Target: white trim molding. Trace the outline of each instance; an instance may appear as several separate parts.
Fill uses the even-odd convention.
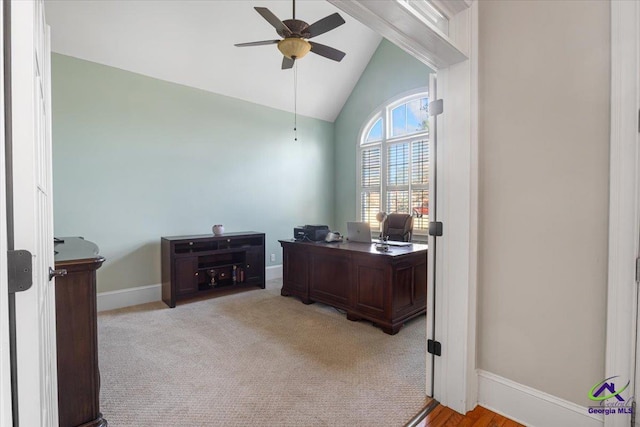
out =
[[[113,291],[103,292],[97,294],[97,309],[99,312],[143,304],[153,302],[161,301],[161,284],[150,285]],[[282,265],[266,266],[265,273],[265,277],[267,281],[283,277],[282,269]]]
[[[371,28],[407,52],[435,70],[465,61],[467,57],[466,53],[458,47],[450,37],[443,33],[434,25],[403,6],[401,2],[391,1],[343,0],[327,0],[332,4]],[[467,5],[463,1],[460,5]]]
[[[639,249],[639,199],[638,133],[639,89],[638,76],[639,71],[638,58],[640,30],[640,3],[633,1],[612,1],[611,6],[611,117],[609,209],[609,247],[605,377],[620,376],[634,381],[634,377],[637,300],[637,287],[635,283],[635,262]],[[605,417],[605,426],[630,426],[630,416]],[[639,392],[635,389],[633,395]]]
[[[159,301],[161,300],[161,284],[154,284],[156,285],[151,285],[106,292],[98,293],[97,296],[97,308],[98,312],[121,308]]]
[[[278,264],[280,265],[275,265],[267,267],[266,266],[265,278],[268,282],[268,280],[278,279],[283,277],[283,268],[282,264]]]
[[[444,222],[445,231],[438,241],[436,252],[436,322],[435,339],[442,343],[442,356],[435,359],[433,398],[462,414],[474,408],[477,402],[477,380],[476,371],[477,249],[478,182],[477,129],[477,57],[437,71],[437,95],[444,100],[444,112],[438,118],[438,159],[437,197],[438,201],[437,221]],[[450,21],[450,28],[455,28],[456,42],[461,46],[468,47],[472,55],[477,53],[473,49],[477,48],[477,1],[470,8],[461,12]]]
[[[589,414],[587,408],[510,380],[486,371],[478,370],[478,404],[492,411],[503,415],[522,424],[533,427],[564,427],[568,426],[599,427],[603,425],[603,415]]]
[[[445,15],[448,19],[452,19],[454,16],[468,8],[470,8],[472,4],[472,0],[430,0],[430,3],[434,6]]]
[[[7,256],[8,244],[7,233],[3,232],[0,238],[0,426],[5,426],[13,425],[11,381],[10,354],[9,310],[8,287],[8,263]],[[7,143],[5,139],[5,125],[4,120],[0,120],[0,139],[2,148],[0,152],[0,230],[7,230],[7,211],[6,176],[5,147]],[[0,116],[4,117],[5,94],[4,89],[4,10],[0,7]]]
[[[478,304],[477,300],[478,272],[478,220],[479,198],[478,192],[479,180],[479,91],[478,76],[479,46],[478,33],[479,29],[478,2],[476,1],[470,7],[470,85],[470,159],[469,173],[470,185],[469,240],[469,254],[468,258],[469,280],[467,292],[469,304],[468,331],[466,346],[466,405],[468,409],[472,408],[478,400],[478,380],[476,368],[477,340],[477,310]]]

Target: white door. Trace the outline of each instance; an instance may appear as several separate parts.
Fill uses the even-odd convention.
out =
[[[611,6],[611,112],[609,201],[608,288],[607,303],[605,378],[617,377],[616,392],[629,381],[633,383],[621,394],[625,402],[620,402],[616,399],[610,399],[613,404],[627,404],[637,401],[640,391],[640,359],[639,296],[635,262],[640,255],[640,134],[639,130],[640,88],[640,3],[636,1],[612,1]],[[634,410],[636,423],[629,422],[634,415],[628,412],[604,416],[605,427],[626,427],[630,425],[640,426],[638,412]]]
[[[640,261],[636,260],[636,284],[632,285],[635,292],[635,298],[636,302],[635,307],[635,323],[633,327],[635,330],[635,353],[634,357],[635,363],[633,374],[634,383],[632,392],[627,393],[628,396],[633,396],[633,413],[630,418],[634,421],[631,427],[640,427],[640,418],[637,413],[639,405],[637,404],[638,396],[640,392],[640,294],[639,290],[640,284],[640,265]],[[636,54],[635,56],[629,55],[625,60],[633,61],[632,65],[625,64],[629,70],[637,71],[639,67],[636,61],[640,58],[640,7],[626,7],[623,12],[632,16],[626,19],[632,20],[633,24],[626,24],[625,28],[628,32],[631,27],[635,31],[626,33],[627,37],[635,42],[629,44]],[[635,229],[637,238],[635,248],[637,260],[640,254],[640,177],[636,175],[635,180],[636,197],[635,216],[637,222]],[[639,140],[638,133],[640,133],[640,75],[633,71],[630,75],[635,77],[635,96],[632,100],[636,106],[635,110],[639,110],[638,120],[639,132],[634,134],[635,138],[630,138],[632,146],[637,147]],[[635,150],[636,155],[635,164],[640,166],[640,150]],[[631,92],[631,87],[623,86],[627,91]],[[624,133],[625,136],[629,134]]]
[[[634,328],[636,333],[635,342],[635,353],[634,357],[635,363],[633,374],[633,390],[627,393],[625,397],[629,396],[633,396],[631,404],[632,406],[632,413],[631,417],[632,421],[631,427],[640,427],[640,418],[636,412],[638,407],[636,398],[640,389],[640,323],[640,294],[637,290],[638,283],[636,283],[636,316]],[[616,425],[626,425],[621,422]],[[629,401],[624,403],[628,405]],[[608,425],[612,425],[610,422]]]
[[[435,297],[434,286],[437,281],[435,275],[436,270],[435,263],[436,245],[434,236],[428,236],[428,242],[429,248],[428,252],[427,269],[428,273],[427,284],[427,320],[426,324],[427,330],[426,336],[427,340],[437,340],[435,333],[435,323],[436,319],[435,306]],[[437,140],[436,115],[430,116],[429,119],[430,138],[429,147],[429,175],[429,222],[436,221],[437,209],[437,191],[436,186],[437,182],[436,173]],[[437,356],[427,353],[426,380],[426,394],[432,398],[435,394],[435,365]],[[429,103],[433,102],[437,100],[437,79],[436,74],[429,74]]]
[[[4,50],[3,45],[4,41],[3,10],[4,2],[0,0],[0,231],[0,276],[0,426],[10,426],[12,422],[12,400],[11,396],[9,334],[8,299],[7,260],[6,256],[8,245],[6,231],[6,182],[4,124]]]
[[[45,21],[43,0],[30,0],[11,2],[12,117],[14,244],[15,248],[29,250],[33,256],[33,285],[29,290],[16,293],[16,318],[18,405],[19,422],[21,426],[58,426],[57,395],[57,376],[55,334],[55,292],[53,282],[49,282],[48,271],[53,265],[53,222],[51,186],[52,174],[50,104],[50,58],[49,31]]]
[[[640,427],[640,418],[637,413],[639,406],[637,402],[640,391],[640,288],[640,233],[637,233],[637,239],[635,248],[636,252],[636,282],[634,287],[636,304],[635,323],[633,327],[635,330],[635,353],[634,357],[635,363],[633,374],[634,379],[633,390],[630,394],[633,398],[633,412],[631,416],[632,422],[632,427]],[[640,7],[636,7],[634,12],[635,46],[636,54],[634,58],[637,61],[640,57]],[[640,231],[640,176],[636,176],[636,189],[637,193],[635,215],[636,220],[639,221],[636,225],[636,231]],[[636,91],[635,102],[638,112],[638,133],[640,133],[640,75],[634,72],[636,80]],[[640,165],[640,150],[636,150],[636,165]],[[636,147],[639,140],[637,133],[633,143]],[[636,72],[639,67],[636,61],[634,64]]]

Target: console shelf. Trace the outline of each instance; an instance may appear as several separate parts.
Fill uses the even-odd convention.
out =
[[[161,237],[162,278],[162,300],[172,309],[178,301],[206,294],[214,294],[221,289],[257,287],[265,289],[265,233],[249,232],[227,233],[221,236],[205,235]]]

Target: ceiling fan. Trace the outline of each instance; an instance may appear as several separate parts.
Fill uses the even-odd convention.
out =
[[[284,39],[260,41],[246,43],[234,44],[239,47],[255,46],[277,44],[278,49],[282,52],[283,56],[282,69],[288,69],[292,68],[296,60],[300,59],[310,51],[319,55],[338,62],[342,60],[345,55],[345,53],[331,47],[307,40],[334,29],[339,26],[345,23],[344,19],[337,13],[328,16],[310,25],[303,21],[295,18],[295,0],[293,0],[293,18],[282,21],[268,9],[264,7],[253,7],[257,12],[276,29],[278,35]]]

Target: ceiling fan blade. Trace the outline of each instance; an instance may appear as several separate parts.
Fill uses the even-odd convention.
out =
[[[334,13],[310,25],[305,31],[311,35],[307,38],[311,38],[316,36],[327,32],[345,23],[345,20],[341,17],[339,13]]]
[[[266,20],[277,30],[278,34],[283,35],[289,35],[292,33],[290,29],[275,15],[268,9],[263,7],[254,7],[255,10]]]
[[[296,61],[285,56],[283,56],[282,67],[281,67],[283,70],[292,68],[295,62]]]
[[[313,42],[309,42],[311,45],[311,52],[322,56],[335,61],[340,62],[346,54],[343,52],[328,46]]]
[[[234,46],[238,47],[255,46],[266,45],[275,44],[279,42],[281,40],[267,40],[265,41],[260,41],[244,43],[235,44]]]

